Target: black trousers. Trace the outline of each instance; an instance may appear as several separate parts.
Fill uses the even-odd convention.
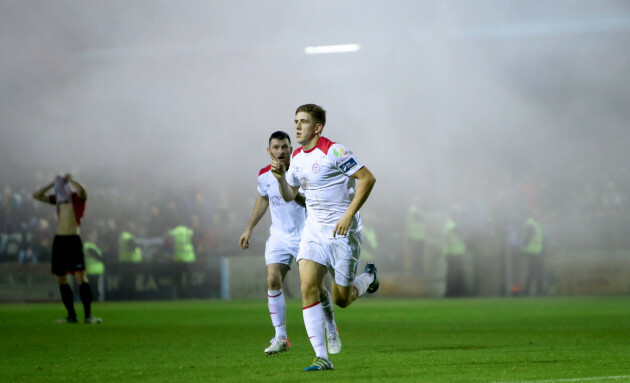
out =
[[[465,295],[465,286],[463,262],[463,255],[446,255],[447,270],[446,277],[446,297],[457,297]]]
[[[536,295],[541,295],[544,293],[543,288],[543,274],[544,270],[543,257],[541,254],[533,254],[525,253],[524,255],[527,262],[528,271],[526,279],[523,290],[524,294],[530,295],[532,291],[532,287],[536,287],[535,289]]]

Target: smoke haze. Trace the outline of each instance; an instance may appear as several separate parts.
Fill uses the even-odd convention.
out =
[[[365,209],[403,213],[411,201],[420,201],[425,209],[446,211],[458,205],[484,201],[490,210],[507,208],[496,201],[517,184],[533,185],[545,203],[537,209],[573,211],[568,193],[602,181],[603,174],[627,174],[625,153],[630,142],[630,75],[630,3],[623,1],[323,1],[319,2],[273,1],[1,1],[0,6],[0,154],[2,182],[33,190],[58,172],[70,172],[89,182],[128,187],[130,180],[141,178],[144,186],[172,190],[188,189],[230,194],[244,227],[255,197],[255,176],[269,161],[265,148],[270,132],[283,129],[293,137],[294,110],[303,103],[318,103],[329,112],[324,135],[351,148],[376,176],[378,183]],[[357,53],[305,55],[305,46],[359,43]],[[519,211],[532,207],[524,205],[506,207]]]

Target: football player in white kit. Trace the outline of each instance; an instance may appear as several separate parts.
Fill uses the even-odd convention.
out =
[[[294,152],[290,168],[277,159],[272,160],[271,171],[278,180],[281,194],[285,201],[292,201],[301,187],[305,195],[308,214],[302,234],[297,259],[299,266],[304,320],[307,332],[316,355],[315,362],[304,371],[332,370],[333,366],[328,358],[324,330],[322,324],[324,315],[320,298],[325,290],[322,280],[328,271],[332,277],[332,295],[334,303],[343,308],[367,292],[374,293],[379,287],[375,265],[369,263],[362,274],[356,275],[361,245],[361,222],[359,210],[368,198],[375,182],[374,176],[354,155],[347,147],[321,136],[326,120],[326,111],[313,103],[299,106],[296,112],[295,121],[297,141],[303,146]]]
[[[271,220],[270,235],[266,243],[265,252],[265,260],[267,267],[268,304],[272,323],[275,329],[275,336],[271,340],[271,345],[264,350],[266,354],[271,355],[289,350],[290,346],[286,328],[286,303],[282,288],[285,276],[298,252],[298,247],[306,216],[306,210],[304,206],[304,196],[296,192],[295,199],[287,203],[280,194],[277,180],[270,172],[271,165],[260,170],[258,177],[258,194],[252,214],[246,229],[241,236],[239,242],[243,249],[249,249],[249,240],[253,230],[269,207],[271,212]],[[289,168],[292,149],[289,135],[281,130],[271,134],[267,150],[273,160],[279,161]],[[324,308],[324,313],[329,339],[329,352],[335,354],[340,352],[341,344],[334,319],[332,300],[329,294],[322,297]]]

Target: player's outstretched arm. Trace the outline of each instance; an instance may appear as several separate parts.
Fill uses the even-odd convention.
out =
[[[345,235],[347,234],[353,218],[368,198],[376,181],[374,176],[365,166],[360,169],[351,176],[359,181],[355,195],[347,210],[343,217],[339,220],[334,229],[333,236],[340,235]]]
[[[46,192],[54,186],[54,182],[53,182],[48,185],[44,187],[33,193],[33,198],[37,200],[42,202],[49,203],[49,199],[47,195],[46,196]]]
[[[239,240],[240,246],[244,249],[249,249],[249,240],[253,231],[255,227],[264,215],[267,210],[269,205],[269,201],[268,197],[264,197],[258,194],[251,217],[249,221],[246,229],[241,236]]]
[[[272,158],[271,171],[274,176],[278,180],[279,188],[280,193],[285,201],[288,202],[293,201],[298,193],[299,187],[290,186],[287,182],[285,177],[286,171],[284,164]]]

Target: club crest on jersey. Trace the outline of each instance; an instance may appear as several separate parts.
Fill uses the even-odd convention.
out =
[[[349,171],[357,165],[357,163],[352,157],[344,163],[340,165],[340,169],[343,173],[347,173]]]
[[[281,197],[277,196],[272,196],[274,197],[270,198],[270,203],[274,206],[282,206],[286,204],[286,202]]]
[[[344,149],[340,147],[337,147],[333,149],[333,154],[337,157],[342,157],[345,153]]]
[[[312,172],[316,174],[319,172],[320,168],[317,162],[314,162],[312,168]]]

